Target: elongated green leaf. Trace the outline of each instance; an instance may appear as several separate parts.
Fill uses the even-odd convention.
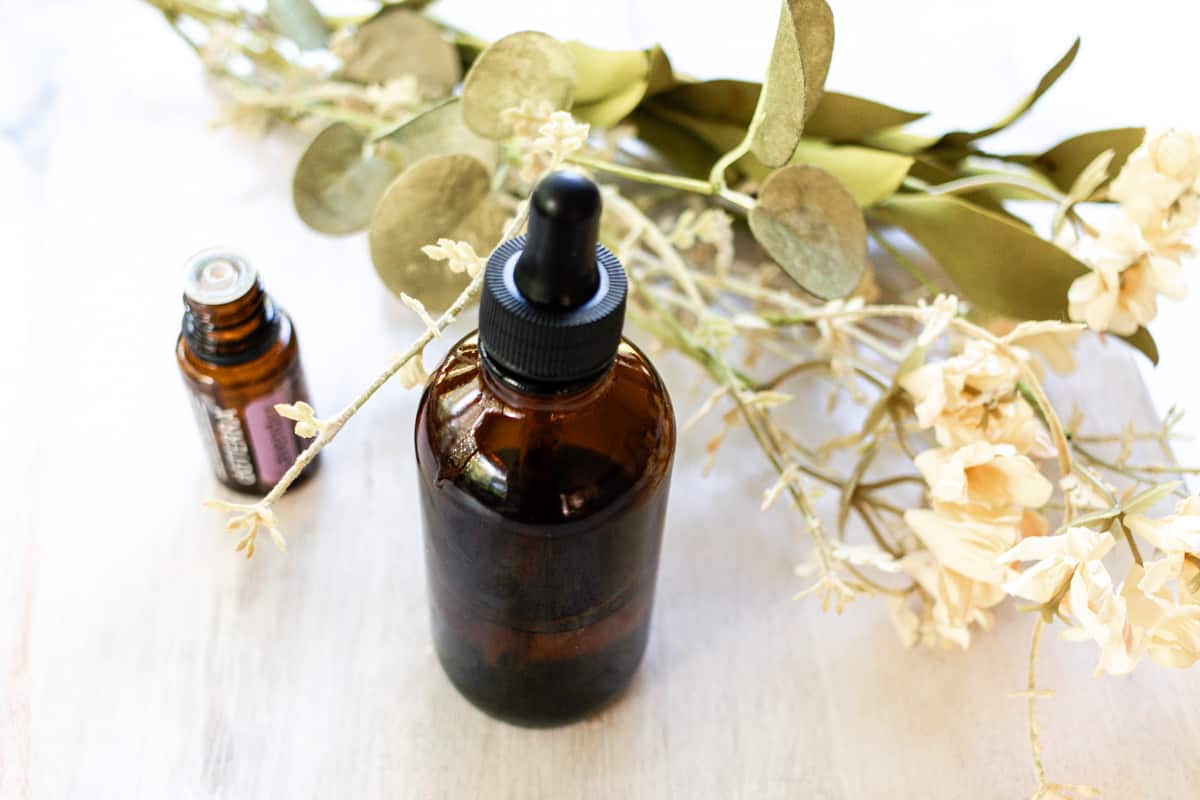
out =
[[[932,255],[963,296],[981,308],[1019,319],[1067,319],[1067,291],[1074,280],[1088,269],[1065,251],[1010,220],[955,197],[924,195],[897,195],[873,210],[872,216],[903,229]]]
[[[1148,329],[1144,327],[1140,327],[1137,332],[1129,336],[1119,337],[1141,352],[1156,366],[1159,362],[1159,351],[1156,343]]]
[[[911,157],[858,146],[836,146],[802,138],[793,156],[791,164],[807,164],[821,168],[839,180],[862,208],[872,206],[893,195],[897,190],[913,164]]]
[[[972,132],[959,131],[946,134],[938,145],[953,148],[963,147],[971,142],[988,137],[1006,128],[1016,121],[1032,108],[1041,97],[1045,94],[1073,63],[1080,46],[1080,39],[1077,38],[1067,52],[1046,73],[1032,92],[1003,117],[988,127]]]
[[[576,69],[575,103],[587,105],[624,91],[629,85],[647,79],[650,66],[649,56],[645,50],[605,50],[592,47],[577,41],[570,41],[565,44],[574,57]]]
[[[349,37],[335,46],[335,53],[343,60],[342,75],[352,80],[370,84],[380,84],[409,75],[415,76],[421,91],[429,97],[448,94],[461,77],[461,67],[455,46],[443,38],[439,28],[425,16],[406,8],[386,9],[370,19]]]
[[[751,123],[751,151],[766,166],[778,166],[787,162],[793,153],[803,131],[805,119],[815,110],[819,101],[832,54],[834,30],[832,13],[825,0],[790,0],[782,3],[776,36],[760,101],[760,107]]]
[[[1062,191],[1068,191],[1083,169],[1101,153],[1111,149],[1114,155],[1108,170],[1110,178],[1118,174],[1128,157],[1144,140],[1145,128],[1131,127],[1088,132],[1065,140],[1039,155],[1019,156],[1015,160],[1038,169]]]
[[[813,166],[789,165],[774,171],[765,181],[756,203],[749,216],[749,225],[757,241],[802,288],[822,298],[831,299],[848,295],[858,285],[867,264],[866,229],[861,210],[853,197],[837,179]]]
[[[267,18],[276,30],[296,43],[301,49],[308,50],[320,49],[328,41],[329,29],[323,17],[309,0],[267,0]]]
[[[1153,508],[1156,504],[1169,496],[1183,485],[1181,481],[1170,481],[1137,494],[1121,504],[1122,513],[1140,514]]]
[[[568,109],[575,97],[576,71],[574,57],[567,46],[547,34],[534,31],[522,31],[505,37],[492,44],[478,57],[465,78],[462,91],[463,115],[468,126],[481,136],[492,139],[504,139],[512,134],[512,124],[501,116],[505,110],[517,107],[524,101],[547,102],[555,109]]]
[[[367,226],[376,203],[399,170],[399,166],[385,158],[365,152],[365,138],[348,124],[334,123],[320,132],[309,145],[296,167],[292,187],[294,204],[300,218],[313,230],[332,235],[344,235],[361,230]]]
[[[823,138],[838,142],[859,142],[864,136],[889,128],[898,127],[925,117],[926,113],[905,111],[874,101],[851,95],[826,91],[805,125],[805,136]]]
[[[746,132],[746,127],[715,119],[705,118],[661,104],[656,96],[642,105],[642,109],[667,123],[674,125],[688,132],[720,153],[726,152],[732,149],[742,141]]]
[[[637,130],[639,140],[648,145],[680,172],[686,176],[706,179],[719,154],[712,146],[682,126],[665,121],[654,114],[644,104],[632,115],[631,120]]]
[[[678,83],[669,59],[666,53],[658,44],[647,50],[650,63],[647,96],[654,96],[672,89]]]
[[[594,126],[611,127],[626,117],[636,108],[649,90],[652,52],[640,50],[614,51],[593,48],[578,42],[568,42],[567,46],[575,58],[577,79],[573,111],[574,116]]]
[[[759,84],[746,81],[726,79],[681,83],[670,90],[655,96],[653,103],[658,107],[663,107],[704,119],[740,127],[745,130],[753,117],[761,89]]]

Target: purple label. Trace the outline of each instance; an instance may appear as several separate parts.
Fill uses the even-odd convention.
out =
[[[292,464],[299,452],[297,440],[293,432],[293,423],[274,412],[275,404],[290,403],[302,398],[296,396],[293,381],[289,380],[282,383],[275,391],[252,402],[245,407],[244,416],[247,424],[250,447],[259,480],[264,483],[272,484],[277,482]]]

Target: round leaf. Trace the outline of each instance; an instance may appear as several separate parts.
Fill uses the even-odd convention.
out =
[[[370,222],[369,239],[372,260],[379,275],[393,293],[405,293],[419,300],[432,311],[442,310],[449,306],[468,283],[467,275],[452,273],[444,264],[432,261],[419,249],[443,237],[468,242],[478,253],[486,253],[494,246],[500,234],[506,213],[490,192],[491,174],[480,161],[468,155],[454,154],[427,158],[415,164],[394,180],[378,203]]]
[[[805,120],[817,108],[832,55],[834,32],[832,13],[824,0],[790,0],[782,3],[779,22],[758,112],[752,126],[751,150],[767,166],[778,166],[787,162],[799,141]]]
[[[477,59],[466,76],[461,94],[463,117],[468,126],[479,135],[492,139],[505,139],[512,134],[512,124],[502,119],[502,111],[520,105],[523,100],[547,101],[556,109],[569,108],[574,97],[576,73],[574,58],[567,46],[545,33],[525,31],[512,34],[493,43]]]
[[[398,171],[396,166],[382,157],[364,155],[364,137],[345,123],[334,123],[320,132],[310,144],[298,163],[293,178],[293,201],[298,214],[307,225],[318,232],[334,235],[344,235],[366,228],[377,201]]]
[[[866,265],[866,226],[857,202],[841,183],[826,172],[811,166],[791,165],[773,172],[764,183],[756,204],[749,214],[749,225],[757,241],[802,288],[824,299],[843,297],[853,291],[858,284]]]
[[[431,96],[442,96],[450,93],[461,77],[461,67],[456,48],[443,38],[437,26],[422,14],[403,8],[384,10],[365,23],[345,42],[336,49],[336,54],[343,59],[342,75],[350,79],[370,84],[379,84],[408,75],[415,76],[422,93]]]
[[[454,97],[404,122],[379,138],[378,145],[388,155],[388,159],[405,167],[429,156],[462,153],[476,157],[490,169],[494,169],[498,159],[498,146],[495,142],[482,138],[469,129],[463,121],[460,101]]]

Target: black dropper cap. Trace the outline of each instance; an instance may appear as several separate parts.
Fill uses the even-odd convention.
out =
[[[575,391],[601,378],[613,362],[620,343],[627,292],[625,272],[614,255],[597,242],[602,202],[597,185],[580,172],[561,170],[549,174],[539,182],[531,198],[528,234],[502,243],[488,261],[480,307],[479,338],[485,364],[496,376],[526,391],[545,393]]]

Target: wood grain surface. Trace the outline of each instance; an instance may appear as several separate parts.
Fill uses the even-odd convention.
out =
[[[407,311],[380,289],[362,239],[327,240],[305,230],[290,208],[289,175],[303,138],[283,131],[261,140],[205,129],[215,105],[191,58],[154,16],[131,4],[104,17],[114,33],[98,42],[80,5],[48,2],[28,34],[57,48],[36,63],[46,94],[20,148],[5,150],[2,219],[6,248],[0,317],[3,363],[0,531],[0,798],[614,798],[1015,798],[1033,789],[1023,702],[1008,695],[1022,687],[1032,620],[1009,609],[966,651],[906,650],[897,642],[882,604],[866,600],[838,616],[791,597],[806,584],[792,572],[808,547],[789,509],[756,510],[771,475],[746,435],[733,434],[712,476],[699,474],[709,427],[702,425],[681,440],[649,651],[631,689],[595,719],[554,731],[523,730],[490,720],[460,698],[442,675],[430,646],[411,436],[416,394],[388,385],[327,452],[322,473],[278,507],[293,549],[286,558],[265,544],[250,563],[237,559],[219,518],[198,503],[215,492],[173,360],[182,260],[200,247],[228,241],[246,252],[297,324],[315,403],[326,411],[342,403],[420,329]],[[1109,798],[1195,798],[1200,780],[1200,680],[1147,663],[1128,679],[1093,678],[1094,647],[1047,639],[1039,681],[1057,695],[1042,704],[1045,751],[1052,778],[1098,784]],[[1077,401],[1093,421],[1154,423],[1151,405],[1125,349],[1089,345],[1070,393],[1055,391],[1065,410]],[[659,359],[682,418],[696,408],[706,391],[687,367],[668,355]],[[812,383],[793,405],[795,424],[815,437],[829,433],[824,387]]]

